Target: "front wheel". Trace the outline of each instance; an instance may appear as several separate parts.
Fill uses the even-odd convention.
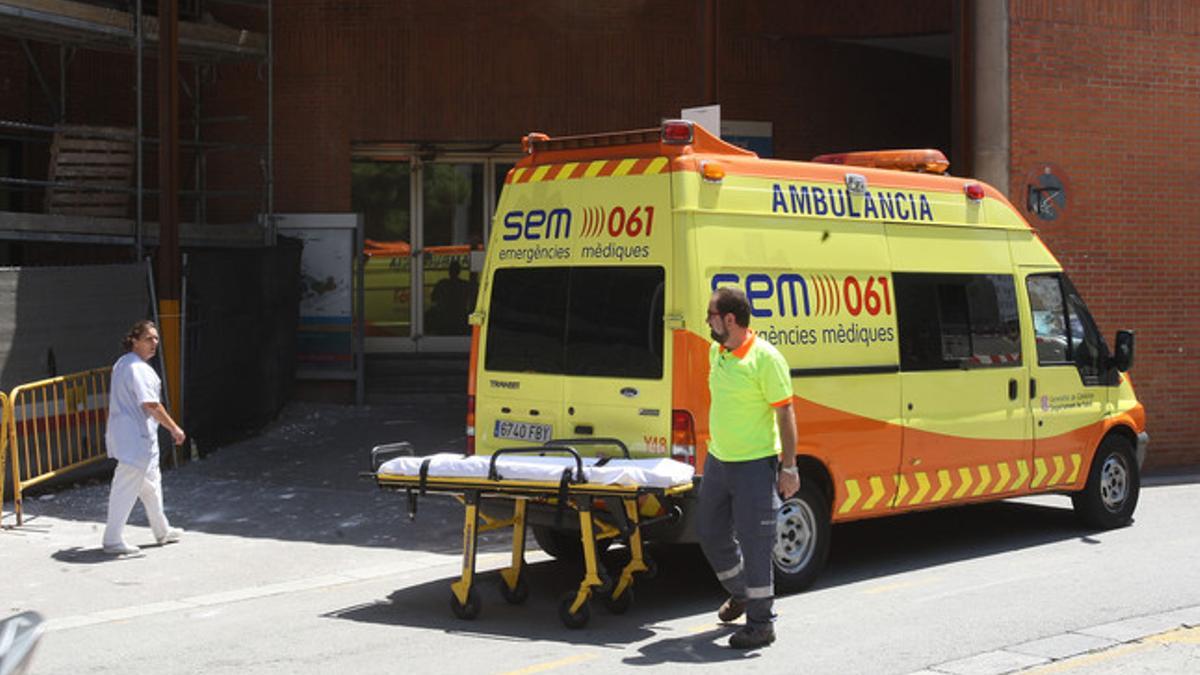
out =
[[[1093,459],[1085,489],[1072,495],[1073,505],[1077,515],[1086,526],[1097,529],[1111,529],[1128,525],[1136,507],[1140,490],[1140,473],[1134,457],[1133,447],[1129,440],[1120,435],[1110,435],[1101,442]]]
[[[811,586],[824,568],[828,555],[831,536],[830,507],[827,499],[814,480],[803,477],[800,490],[781,505],[777,512],[777,536],[773,552],[775,587],[782,592],[792,593],[804,590]]]

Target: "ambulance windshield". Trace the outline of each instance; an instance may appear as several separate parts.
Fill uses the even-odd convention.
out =
[[[499,371],[652,379],[661,379],[663,370],[663,296],[665,272],[662,267],[601,266],[593,267],[504,268],[495,272],[488,315],[485,369]]]

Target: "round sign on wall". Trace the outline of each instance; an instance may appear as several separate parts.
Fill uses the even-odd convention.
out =
[[[1027,182],[1027,199],[1026,206],[1030,213],[1045,221],[1052,221],[1060,219],[1067,209],[1067,191],[1061,172],[1051,164],[1044,164],[1032,173]]]

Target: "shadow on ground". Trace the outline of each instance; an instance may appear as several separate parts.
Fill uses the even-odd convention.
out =
[[[500,577],[495,571],[477,576],[475,588],[482,602],[482,611],[474,621],[457,620],[450,610],[450,577],[398,590],[375,602],[342,609],[326,614],[328,618],[444,631],[448,634],[468,634],[504,640],[547,641],[596,646],[624,646],[649,640],[626,665],[652,665],[754,658],[724,647],[724,638],[733,628],[716,625],[715,611],[725,596],[696,545],[651,546],[648,553],[657,561],[658,573],[654,579],[637,581],[633,606],[619,620],[611,616],[600,597],[592,597],[589,623],[583,630],[566,630],[558,618],[558,605],[563,595],[574,591],[583,572],[581,565],[554,561],[541,562],[525,568],[531,595],[521,607],[507,604],[499,592]],[[1079,526],[1070,509],[1018,502],[1001,502],[860,522],[835,527],[829,567],[814,588],[823,589],[1071,539],[1083,546],[1104,545]],[[687,633],[664,623],[696,615],[711,618],[712,626],[699,625]],[[628,554],[618,547],[602,558],[613,577],[618,573]]]

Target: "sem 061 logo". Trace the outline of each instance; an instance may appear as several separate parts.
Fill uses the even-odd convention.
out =
[[[508,211],[501,220],[504,230],[501,238],[505,241],[528,241],[566,239],[572,237],[572,226],[579,223],[578,236],[584,238],[610,237],[615,238],[627,237],[634,238],[652,236],[655,213],[654,207],[649,205],[598,207],[582,207],[577,214],[566,208],[521,210]]]

